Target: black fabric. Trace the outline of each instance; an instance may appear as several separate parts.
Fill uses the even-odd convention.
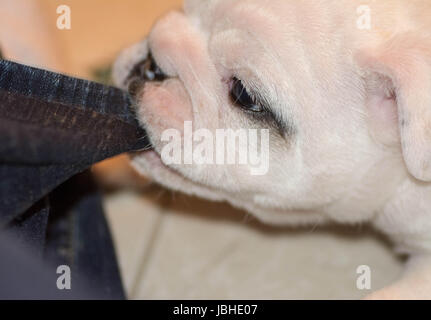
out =
[[[89,171],[86,171],[73,177],[57,188],[46,197],[36,203],[20,217],[10,223],[0,234],[0,299],[124,299],[125,297],[108,226],[105,219],[100,195]],[[57,286],[57,279],[60,275],[56,272],[57,266],[66,265],[70,267],[72,280],[70,290],[59,290]]]
[[[120,298],[124,297],[109,230],[104,217],[99,194],[87,169],[94,163],[121,153],[141,150],[150,147],[145,132],[138,124],[132,111],[132,103],[128,95],[119,89],[18,64],[0,59],[0,232],[7,233],[10,242],[29,249],[34,257],[41,257],[42,262],[72,264],[78,279],[87,279],[81,282],[100,298]],[[7,295],[7,288],[1,282],[9,278],[2,268],[9,254],[0,250],[0,295]]]

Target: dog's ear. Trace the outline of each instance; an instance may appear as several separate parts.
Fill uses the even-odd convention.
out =
[[[416,178],[423,181],[431,181],[431,37],[423,38],[409,34],[393,38],[381,46],[361,50],[358,56],[359,65],[364,72],[366,81],[373,79],[371,84],[367,83],[368,89],[368,94],[383,96],[383,99],[367,99],[381,105],[373,106],[374,110],[393,106],[395,117],[398,121],[398,129],[403,155],[408,171]],[[387,114],[387,110],[382,112]]]

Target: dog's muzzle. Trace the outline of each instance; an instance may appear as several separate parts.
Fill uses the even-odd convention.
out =
[[[151,53],[151,51],[144,60],[142,60],[135,65],[128,76],[125,81],[125,85],[128,89],[129,94],[133,97],[137,96],[136,95],[146,82],[151,81],[164,81],[167,77],[156,63]]]

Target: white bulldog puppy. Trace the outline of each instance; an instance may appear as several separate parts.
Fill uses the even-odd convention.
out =
[[[183,12],[170,12],[158,21],[146,39],[123,52],[114,65],[114,78],[118,85],[131,91],[136,100],[139,121],[147,130],[154,149],[133,155],[132,163],[139,172],[170,188],[215,200],[224,200],[247,210],[266,223],[277,224],[318,224],[332,221],[353,224],[369,222],[393,239],[398,251],[411,255],[405,276],[397,283],[373,294],[369,298],[431,298],[431,2],[427,0],[387,0],[383,1],[327,0],[186,0]],[[244,150],[265,152],[265,131],[269,141],[266,157],[268,164],[260,174],[251,174],[257,163],[225,164],[215,161],[191,161],[186,152],[189,124],[195,133],[201,129],[198,139],[194,136],[191,145],[196,148],[201,140],[222,129],[256,129],[260,134],[248,141],[248,149],[237,148],[236,156],[244,155]],[[168,162],[163,155],[166,147],[173,142],[173,129],[181,134],[182,163]],[[206,160],[216,157],[217,149],[212,156],[205,148]]]

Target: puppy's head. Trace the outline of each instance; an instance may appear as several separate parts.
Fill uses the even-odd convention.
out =
[[[171,188],[216,200],[225,200],[253,212],[263,220],[276,223],[317,221],[325,218],[318,211],[342,220],[355,221],[365,219],[387,195],[376,195],[376,190],[382,187],[382,179],[394,180],[402,159],[397,121],[403,121],[404,153],[410,171],[419,178],[430,179],[431,172],[425,155],[416,162],[412,155],[419,150],[420,142],[413,141],[415,135],[431,140],[414,116],[400,120],[398,115],[412,107],[408,91],[402,91],[403,81],[387,56],[370,56],[371,49],[362,51],[355,28],[356,10],[351,8],[351,22],[331,6],[324,6],[321,1],[315,3],[279,0],[269,2],[258,0],[214,0],[208,1],[187,0],[184,12],[172,12],[157,22],[147,39],[124,51],[114,66],[114,77],[117,84],[130,91],[136,100],[139,121],[145,127],[154,146],[154,151],[146,151],[133,156],[133,164],[142,173]],[[261,155],[257,162],[225,163],[216,160],[218,153],[235,147],[231,145],[219,146],[216,133],[229,128],[237,134],[236,159],[247,152]],[[167,162],[163,155],[175,153],[175,147],[180,149],[180,162]],[[198,161],[186,154],[191,149],[214,161]],[[241,149],[240,133],[245,131],[247,146]],[[344,214],[340,211],[355,205],[355,200],[361,204]],[[206,138],[214,148],[201,148]],[[259,174],[251,174],[256,166],[265,169]],[[189,140],[187,136],[190,130],[199,136]],[[180,142],[175,144],[175,131],[180,134]]]

